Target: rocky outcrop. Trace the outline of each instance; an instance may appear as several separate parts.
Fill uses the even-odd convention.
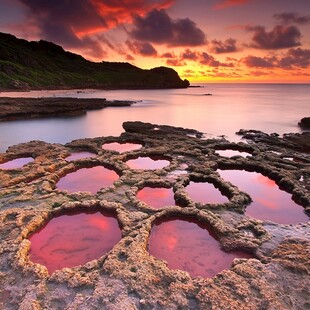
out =
[[[303,117],[299,123],[298,123],[301,128],[310,129],[310,117],[304,117],[304,119]]]
[[[275,135],[269,135],[255,131],[242,131],[243,135],[250,139],[250,143],[232,143],[224,139],[204,139],[203,134],[194,130],[134,122],[128,122],[123,124],[126,131],[120,137],[104,137],[76,140],[64,145],[34,141],[10,147],[5,153],[0,154],[0,163],[17,157],[32,156],[35,160],[20,169],[0,170],[0,308],[10,309],[184,309],[307,309],[309,305],[309,276],[310,268],[309,247],[309,224],[283,225],[248,217],[243,212],[250,201],[249,195],[221,178],[216,169],[230,167],[260,172],[274,180],[291,195],[309,215],[310,207],[310,159],[297,147],[296,140],[286,149],[287,141]],[[110,252],[98,259],[74,268],[65,268],[49,275],[45,267],[31,262],[28,255],[30,244],[28,237],[50,218],[65,211],[80,208],[92,209],[97,208],[116,212],[122,231],[122,239]],[[166,262],[149,255],[147,250],[150,231],[155,220],[176,216],[195,218],[211,227],[224,250],[244,250],[253,254],[254,259],[235,259],[231,267],[212,278],[192,277],[185,271],[168,269]],[[64,175],[77,169],[102,165],[114,170],[121,176],[114,186],[101,189],[96,195],[86,192],[70,193],[56,189],[56,183]],[[191,180],[212,182],[230,199],[227,203],[204,204],[191,200],[184,188]],[[178,206],[169,206],[155,210],[136,198],[137,191],[145,186],[172,186]],[[162,169],[152,170],[131,170],[126,164],[126,160],[141,156],[156,156],[169,157],[170,165]],[[107,142],[130,142],[143,144],[141,149],[125,153],[103,150],[101,145]],[[246,151],[252,155],[245,158],[238,156],[230,158],[220,156],[215,152],[219,149],[230,149]],[[70,161],[64,160],[71,152],[83,150],[97,153],[96,157]],[[286,157],[294,157],[292,162]],[[181,170],[186,173],[174,173]]]
[[[8,98],[4,97],[0,99],[0,121],[7,121],[21,119],[39,118],[57,116],[76,116],[85,114],[89,110],[100,109],[108,107],[119,107],[132,105],[135,102],[129,101],[107,101],[104,99],[89,99],[67,98]]]
[[[57,89],[87,88],[112,89],[150,89],[173,88],[185,88],[189,86],[189,81],[181,79],[176,71],[170,68],[164,67],[155,68],[150,70],[144,70],[128,63],[112,62],[92,62],[85,59],[81,56],[64,50],[61,46],[46,41],[30,42],[17,38],[12,35],[0,32],[0,90]]]

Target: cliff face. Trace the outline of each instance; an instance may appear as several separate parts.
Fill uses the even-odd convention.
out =
[[[97,63],[86,60],[82,56],[66,51],[60,46],[47,41],[30,42],[17,38],[10,34],[0,33],[0,89],[4,90],[13,89],[40,89],[44,88],[48,89],[67,88],[106,88],[110,89],[117,88],[185,88],[189,86],[188,80],[181,80],[176,71],[170,68],[162,67],[149,70],[144,70],[127,63],[121,63],[105,62]]]

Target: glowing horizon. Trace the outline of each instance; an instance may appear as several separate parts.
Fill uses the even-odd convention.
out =
[[[190,1],[182,0],[133,0],[109,1],[103,0],[67,1],[58,1],[6,0],[0,0],[0,30],[28,40],[46,40],[61,45],[64,49],[80,54],[87,59],[94,61],[107,61],[128,62],[141,68],[146,69],[161,66],[173,67],[182,78],[194,83],[200,82],[263,83],[310,83],[310,15],[305,13],[310,11],[309,0],[300,0],[294,4],[289,0],[260,1],[256,0],[212,0],[206,1],[194,0]]]

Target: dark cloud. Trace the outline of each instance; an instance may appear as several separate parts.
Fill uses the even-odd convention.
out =
[[[247,28],[248,31],[254,32],[252,39],[254,43],[250,46],[257,48],[262,49],[275,49],[273,50],[279,49],[295,47],[302,45],[299,41],[301,37],[301,34],[298,28],[294,26],[276,25],[274,29],[269,32],[266,31],[265,27],[262,26],[248,27]]]
[[[197,60],[199,57],[199,53],[195,51],[191,51],[190,49],[186,49],[183,53],[182,52],[180,56],[182,59],[193,60]]]
[[[202,30],[198,28],[196,24],[191,20],[187,18],[183,19],[172,20],[165,10],[160,10],[154,9],[144,17],[137,15],[134,18],[134,27],[130,34],[135,40],[146,41],[159,44],[166,44],[170,46],[198,46],[206,43],[206,37]]]
[[[250,55],[240,60],[246,65],[251,68],[279,68],[288,70],[289,69],[294,69],[298,68],[302,69],[310,67],[310,49],[296,48],[298,49],[289,49],[285,55],[281,57],[258,57]]]
[[[262,57],[252,56],[250,55],[242,59],[242,62],[247,66],[251,68],[272,68],[275,66],[274,61],[275,63],[275,59],[274,58]]]
[[[232,53],[237,51],[236,40],[231,38],[228,39],[224,41],[225,42],[218,40],[212,40],[211,44],[211,51],[217,54],[224,53]]]
[[[285,25],[293,23],[293,24],[297,24],[301,25],[308,24],[310,23],[310,15],[302,16],[299,14],[295,12],[283,12],[285,13],[278,14],[274,14],[274,16],[280,23]]]
[[[162,53],[161,58],[165,58],[172,59],[176,57],[174,53],[172,52],[167,52],[163,54]]]
[[[282,58],[279,62],[279,66],[283,68],[291,68],[293,67],[306,68],[310,66],[310,49],[306,49],[299,48],[295,49],[291,49],[288,51],[286,56]]]
[[[157,52],[156,50],[150,43],[146,42],[131,41],[127,40],[126,43],[129,49],[135,54],[141,55],[144,56],[157,56]]]
[[[213,7],[216,9],[223,9],[235,6],[238,6],[246,4],[251,1],[249,0],[221,0],[221,3],[218,4]]]
[[[214,56],[211,55],[205,52],[202,52],[200,56],[200,63],[204,65],[207,65],[213,67],[232,67],[235,66],[231,63],[223,63],[215,59]]]
[[[187,63],[183,61],[178,59],[167,59],[166,64],[169,66],[175,66],[173,67],[180,66],[185,66],[186,64]]]
[[[81,1],[67,0],[40,1],[38,0],[20,0],[29,10],[29,17],[34,20],[35,20],[41,31],[42,36],[45,39],[72,47],[77,47],[83,44],[83,39],[79,39],[78,33],[96,28],[106,29],[108,26],[105,18],[100,16],[92,4],[90,0]]]
[[[145,14],[151,10],[156,9],[167,8],[173,4],[176,0],[136,0],[132,1],[124,0],[83,0],[79,1],[71,0],[17,0],[27,8],[27,12],[28,24],[35,25],[39,31],[40,38],[60,44],[66,48],[83,50],[84,53],[98,58],[106,54],[101,45],[103,43],[112,48],[114,46],[109,46],[108,42],[100,39],[96,34],[106,31],[122,23],[128,22],[132,22],[132,14]]]

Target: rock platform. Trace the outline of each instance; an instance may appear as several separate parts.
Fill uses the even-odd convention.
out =
[[[310,183],[309,134],[284,136],[270,135],[257,131],[240,130],[239,134],[246,138],[247,142],[232,143],[223,138],[204,138],[203,134],[194,130],[127,121],[123,126],[126,131],[118,137],[104,137],[76,140],[64,145],[33,141],[9,147],[5,153],[0,154],[0,163],[21,157],[33,157],[34,161],[19,169],[0,171],[0,309],[7,309],[213,309],[309,309],[310,235],[309,222],[292,225],[282,225],[267,221],[262,221],[246,216],[244,210],[251,201],[251,197],[220,177],[216,169],[244,169],[258,172],[276,181],[279,186],[292,194],[293,199],[310,215]],[[33,263],[28,256],[30,245],[28,236],[39,228],[50,218],[65,211],[80,208],[97,208],[115,212],[122,230],[122,238],[109,253],[82,266],[59,270],[50,275],[44,266]],[[230,269],[224,270],[212,278],[192,277],[185,271],[168,269],[166,262],[151,256],[147,250],[150,232],[154,221],[176,215],[195,218],[211,227],[224,250],[242,250],[253,254],[254,259],[235,259]],[[96,195],[85,192],[70,193],[58,190],[56,184],[62,176],[79,169],[101,165],[116,171],[120,176],[113,186],[101,189]],[[228,203],[204,204],[191,201],[184,188],[191,181],[209,181],[230,199]],[[172,187],[179,206],[169,206],[156,210],[136,198],[136,192],[146,186]],[[124,162],[139,156],[163,156],[170,160],[170,166],[157,170],[131,170]],[[137,143],[144,145],[141,149],[124,153],[101,149],[106,142]],[[219,156],[215,150],[233,149],[250,153],[246,158],[235,156],[230,158]],[[96,157],[68,161],[64,160],[71,152],[86,151],[97,153]]]

